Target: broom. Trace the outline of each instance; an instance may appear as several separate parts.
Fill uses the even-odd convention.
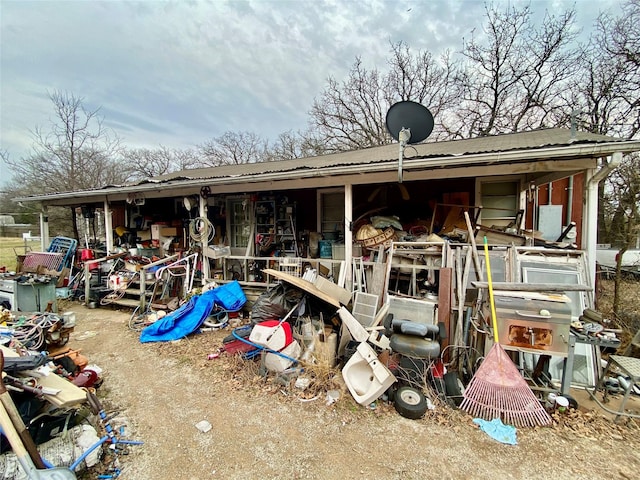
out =
[[[487,420],[499,418],[505,423],[520,427],[551,424],[551,418],[542,406],[515,365],[499,343],[491,273],[487,240],[485,235],[484,245],[493,331],[494,343],[491,349],[469,383],[463,394],[464,399],[459,408],[474,416]]]

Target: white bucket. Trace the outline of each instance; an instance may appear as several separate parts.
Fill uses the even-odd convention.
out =
[[[552,410],[556,408],[556,403],[557,395],[554,393],[549,393],[546,400],[545,405],[546,409],[548,410]]]
[[[293,361],[288,358],[283,357],[275,353],[270,352],[265,355],[264,362],[266,368],[270,371],[279,372],[283,371],[292,365]],[[293,359],[297,360],[300,356],[301,350],[300,344],[295,340],[279,352]]]
[[[567,410],[569,406],[569,402],[567,398],[562,396],[557,396],[556,399],[556,406],[560,414],[561,413],[565,413]]]

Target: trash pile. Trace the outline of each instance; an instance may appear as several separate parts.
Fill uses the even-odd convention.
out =
[[[424,387],[430,385],[437,396],[446,401],[461,395],[458,384],[446,386],[444,380],[445,370],[440,360],[440,341],[446,335],[442,326],[416,323],[382,309],[374,319],[349,309],[337,300],[341,296],[324,293],[342,288],[334,284],[330,287],[310,277],[308,271],[302,279],[283,272],[265,271],[271,275],[278,276],[281,281],[271,286],[253,302],[246,321],[237,315],[247,300],[237,280],[221,285],[194,296],[178,310],[150,323],[141,330],[140,342],[175,340],[197,332],[211,330],[210,325],[230,330],[219,348],[208,356],[211,360],[226,355],[240,356],[245,360],[258,362],[263,375],[272,375],[276,381],[293,385],[301,391],[317,391],[316,385],[336,385],[327,379],[340,371],[342,380],[357,403],[371,409],[381,397],[393,403],[399,414],[410,419],[420,419],[428,409],[434,409],[434,400],[425,396]],[[325,392],[328,405],[338,400],[339,390],[331,388]],[[220,321],[222,311],[226,320]]]
[[[140,342],[173,341],[191,334],[220,330],[228,333],[207,357],[211,360],[232,356],[252,363],[260,376],[271,378],[275,384],[294,389],[298,398],[304,400],[325,400],[327,405],[335,404],[345,391],[363,408],[374,409],[383,402],[392,405],[401,417],[418,419],[444,405],[458,408],[474,392],[465,392],[475,374],[484,375],[480,367],[487,359],[476,352],[478,360],[471,361],[471,349],[451,343],[445,325],[439,321],[437,300],[428,295],[422,298],[390,294],[381,307],[376,296],[359,291],[351,293],[308,268],[301,277],[265,268],[264,273],[278,280],[249,304],[238,280],[219,285],[211,283],[176,311],[164,315],[148,314],[140,333]],[[528,378],[522,378],[505,393],[495,384],[504,378],[483,378],[492,402],[498,394],[523,403],[516,409],[483,407],[470,414],[488,421],[498,418],[517,427],[555,424],[558,416],[577,410],[578,405],[572,397],[558,394],[559,401],[549,402],[550,396],[531,392]],[[507,363],[519,378],[518,368],[508,356],[503,355],[493,363]],[[595,312],[588,310],[584,314],[594,316]],[[487,377],[497,377],[491,371]]]
[[[88,359],[80,351],[68,347],[69,334],[75,328],[75,315],[72,311],[60,315],[50,312],[27,314],[6,310],[0,307],[0,365],[2,372],[0,387],[0,423],[3,435],[0,440],[0,479],[49,478],[71,479],[76,477],[75,473],[94,467],[101,469],[101,478],[114,478],[119,475],[118,454],[127,449],[129,445],[142,443],[124,439],[111,424],[96,394],[96,390],[102,383],[100,366],[90,364]]]

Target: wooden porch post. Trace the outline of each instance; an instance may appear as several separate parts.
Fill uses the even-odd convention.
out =
[[[352,184],[345,184],[345,199],[344,222],[345,261],[346,280],[345,284],[345,288],[350,291],[352,290],[352,264],[353,244],[352,221],[353,213]]]
[[[114,247],[113,238],[112,211],[110,210],[110,206],[107,198],[105,198],[103,206],[104,216],[104,224],[105,232],[106,248],[107,250],[106,255],[110,255],[113,251]]]

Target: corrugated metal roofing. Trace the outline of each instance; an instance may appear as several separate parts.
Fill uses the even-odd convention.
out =
[[[110,195],[144,191],[157,193],[170,188],[199,187],[204,185],[267,182],[312,176],[323,177],[332,175],[365,174],[383,171],[393,171],[398,168],[399,144],[390,145],[328,155],[281,161],[222,166],[184,170],[123,185],[111,185],[85,191],[35,195],[18,199],[22,201],[59,201],[67,203]],[[573,155],[588,158],[608,155],[615,151],[627,152],[640,150],[640,142],[577,131],[572,139],[569,129],[554,128],[460,140],[424,143],[406,146],[404,156],[407,169],[455,168],[473,161],[478,165],[500,162],[504,163],[536,160],[536,150],[541,150],[540,159],[554,159]]]
[[[502,152],[518,149],[531,149],[555,146],[572,145],[582,143],[593,143],[623,141],[622,139],[584,132],[575,132],[575,138],[571,140],[571,133],[569,129],[554,128],[524,132],[451,141],[423,143],[407,146],[407,158],[433,158],[483,153]],[[185,170],[157,177],[152,180],[160,182],[181,179],[198,179],[234,177],[267,173],[283,172],[302,169],[318,169],[338,166],[361,165],[397,160],[399,147],[397,143],[383,146],[322,156],[272,162],[222,166]]]

